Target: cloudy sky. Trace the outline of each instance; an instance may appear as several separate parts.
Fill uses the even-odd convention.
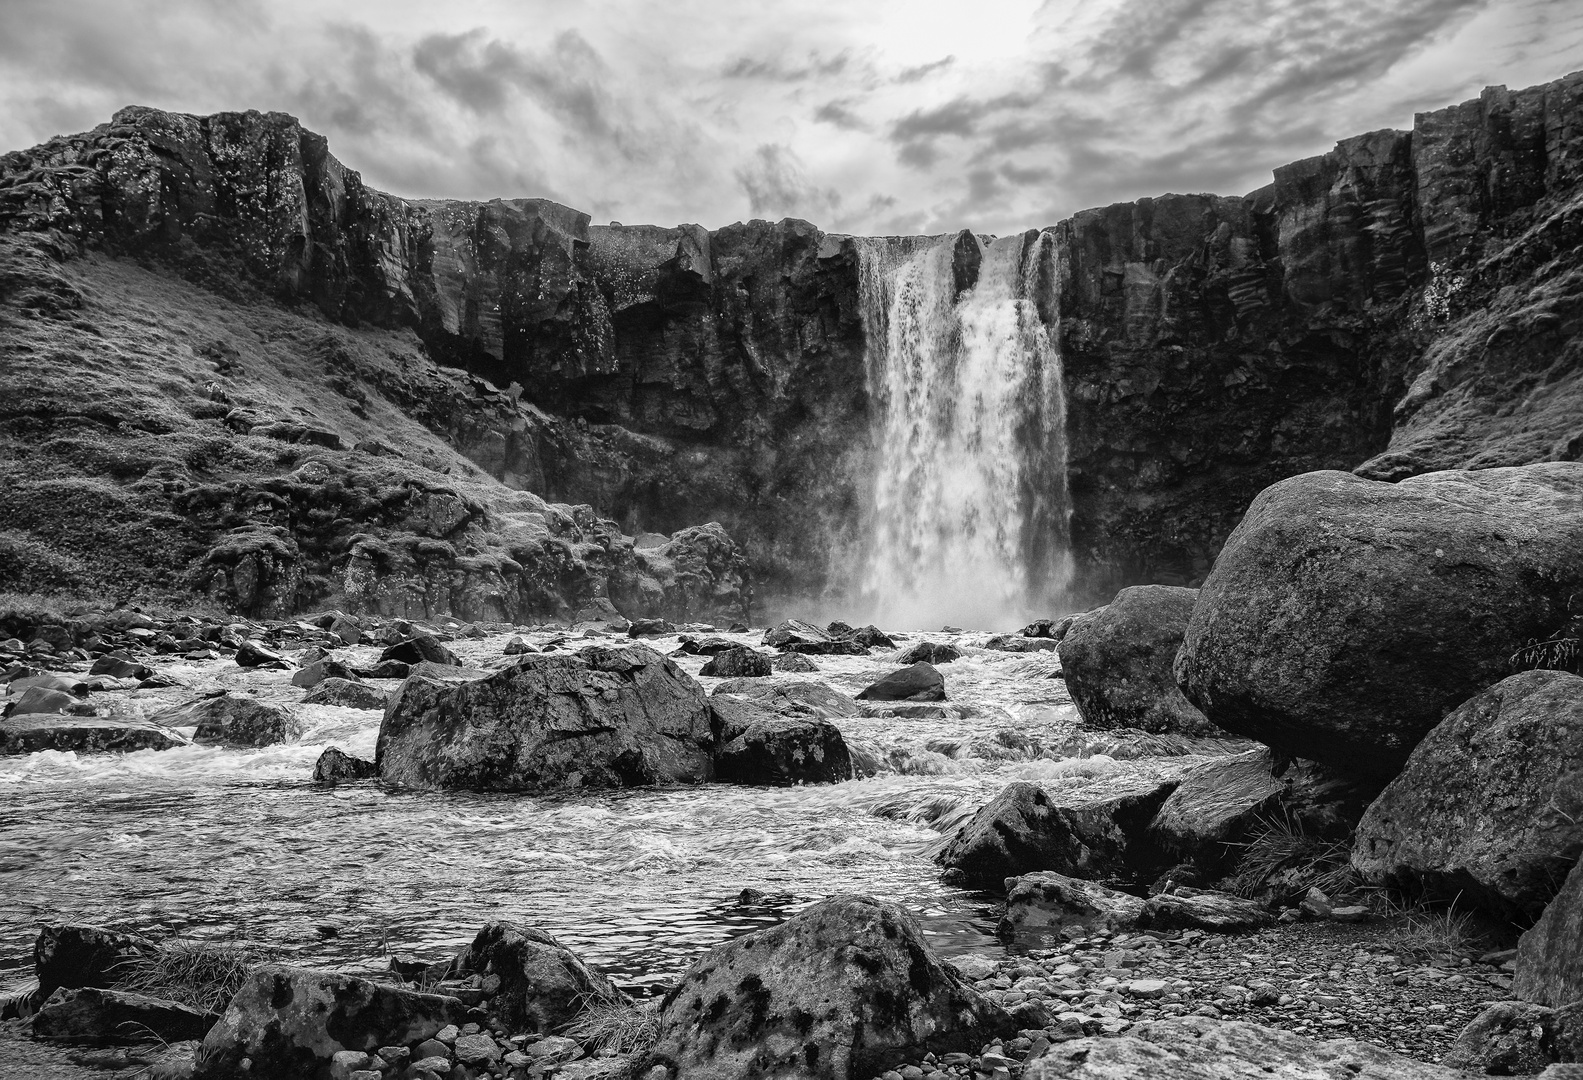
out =
[[[91,128],[130,102],[195,113],[248,108],[288,111],[330,138],[333,152],[377,187],[406,196],[549,197],[591,212],[595,221],[722,224],[751,217],[803,216],[830,230],[864,233],[935,232],[964,227],[995,233],[1051,223],[1081,208],[1170,191],[1240,194],[1267,183],[1273,166],[1326,150],[1336,139],[1380,127],[1409,127],[1414,112],[1463,101],[1490,83],[1522,88],[1583,67],[1583,4],[1575,0],[612,0],[515,0],[477,3],[385,0],[0,0],[0,151]]]

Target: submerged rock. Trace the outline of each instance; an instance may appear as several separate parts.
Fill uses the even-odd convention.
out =
[[[407,1046],[435,1037],[445,1027],[467,1023],[467,1007],[456,998],[419,992],[351,976],[284,965],[263,965],[252,972],[203,1041],[196,1060],[195,1080],[232,1080],[240,1074],[258,1080],[301,1080],[328,1071],[336,1054],[345,1051],[372,1053],[382,1047]]]
[[[715,653],[699,672],[704,676],[727,678],[749,678],[766,677],[772,674],[771,658],[753,649],[743,646],[737,646]]]
[[[331,677],[319,682],[302,699],[303,704],[330,706],[367,710],[384,710],[388,700],[388,692],[361,682],[355,682]]]
[[[1369,1043],[1346,1040],[1315,1041],[1292,1032],[1244,1022],[1222,1021],[1193,1016],[1144,1023],[1121,1037],[1090,1037],[1055,1043],[1024,1064],[1024,1075],[1035,1080],[1268,1080],[1272,1075],[1287,1080],[1460,1080],[1464,1074],[1399,1055]]]
[[[35,1035],[44,1038],[96,1043],[142,1043],[154,1038],[167,1043],[201,1038],[219,1019],[218,1015],[175,1002],[126,991],[91,988],[61,990],[46,1003],[33,1018],[32,1028]]]
[[[871,684],[855,696],[859,700],[894,701],[941,701],[946,699],[945,680],[939,671],[930,664],[920,661],[890,674]]]
[[[976,1053],[991,1039],[1014,1036],[1017,1022],[934,956],[916,922],[900,908],[860,896],[838,896],[807,909],[781,924],[715,946],[691,966],[661,1006],[659,1041],[638,1065],[637,1074],[663,1064],[671,1075],[694,1080],[737,1080],[744,1077],[815,1077],[830,1080],[870,1080],[901,1061],[915,1060],[927,1053]]]
[[[333,746],[327,748],[316,761],[312,779],[317,782],[326,782],[353,781],[373,778],[378,776],[378,768],[375,763],[354,757]]]
[[[499,985],[490,1002],[491,1011],[513,1032],[549,1033],[562,1027],[590,1006],[629,1004],[629,999],[602,974],[589,967],[574,953],[560,944],[554,937],[531,926],[505,922],[489,922],[457,959],[457,971],[464,976],[498,977]]]
[[[262,702],[238,693],[224,692],[157,712],[148,718],[151,723],[172,727],[195,726],[194,741],[202,743],[224,743],[256,747],[276,744],[299,737],[305,730],[301,720],[288,708]]]
[[[1217,558],[1198,598],[1175,666],[1186,696],[1220,727],[1382,784],[1400,772],[1413,748],[1452,709],[1511,673],[1514,656],[1530,642],[1548,639],[1578,614],[1568,606],[1583,590],[1583,463],[1558,461],[1513,468],[1435,472],[1385,484],[1338,472],[1312,472],[1281,481],[1259,494]]]
[[[1147,834],[1147,827],[1177,782],[1140,780],[1124,791],[1082,801],[1059,802],[1036,784],[1015,781],[978,811],[945,846],[936,860],[947,868],[961,872],[967,882],[981,888],[998,889],[1007,878],[1047,869],[1075,877],[1096,878],[1145,875],[1164,867],[1164,854]]]
[[[1529,671],[1507,678],[1458,707],[1417,745],[1402,772],[1369,807],[1358,826],[1351,863],[1369,884],[1393,884],[1435,899],[1464,899],[1505,912],[1537,916],[1583,851],[1583,677],[1559,671]]]
[[[592,646],[573,655],[527,655],[514,665],[480,680],[452,684],[413,676],[393,696],[379,731],[377,759],[384,780],[413,787],[528,792],[705,781],[712,776],[713,735],[707,704],[699,685],[669,660],[642,644],[618,647]]]
[[[48,750],[84,753],[105,752],[130,752],[147,749],[162,750],[186,745],[186,740],[177,733],[153,723],[109,718],[64,716],[56,714],[23,714],[0,720],[0,755],[28,754]]]
[[[1174,663],[1197,597],[1195,589],[1150,585],[1122,589],[1108,605],[1076,618],[1059,641],[1058,649],[1066,684],[1087,728],[1101,730],[1129,727],[1155,734],[1197,735],[1221,733],[1204,715],[1183,696],[1174,676]]]

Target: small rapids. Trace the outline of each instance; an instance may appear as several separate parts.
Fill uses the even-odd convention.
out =
[[[1065,758],[1077,721],[1053,654],[1016,655],[975,648],[984,636],[930,634],[930,640],[954,640],[968,654],[943,668],[956,718],[858,717],[836,721],[849,742],[882,763],[880,776],[836,785],[777,789],[733,786],[630,790],[551,798],[383,790],[377,783],[315,785],[312,765],[327,745],[372,758],[380,712],[298,705],[308,729],[299,741],[256,750],[202,746],[101,756],[51,752],[0,759],[6,811],[0,833],[0,984],[25,978],[39,922],[67,920],[95,922],[162,936],[233,937],[267,944],[291,959],[358,972],[383,971],[390,955],[437,957],[466,942],[487,919],[515,919],[541,926],[632,989],[665,987],[703,949],[731,935],[767,925],[831,894],[857,890],[900,902],[916,913],[943,953],[995,949],[989,898],[941,885],[932,856],[946,837],[1010,779],[1098,785],[1122,765],[1106,757]],[[269,701],[297,702],[286,672],[244,671],[229,661],[161,666],[186,685],[175,689],[95,694],[120,712],[143,715],[211,689],[246,689]],[[816,678],[850,695],[894,666],[888,654],[820,659]],[[504,638],[453,642],[464,663],[499,663]],[[694,676],[706,658],[686,656],[677,661]],[[737,902],[744,888],[767,894],[752,905]],[[652,645],[668,653],[676,639],[656,639]],[[376,653],[351,650],[359,662]]]

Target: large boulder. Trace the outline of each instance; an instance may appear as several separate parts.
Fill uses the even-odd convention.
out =
[[[1400,772],[1413,748],[1451,709],[1512,672],[1515,653],[1568,627],[1583,594],[1583,462],[1549,462],[1521,467],[1426,474],[1387,484],[1336,472],[1308,473],[1279,482],[1261,492],[1223,548],[1197,599],[1176,664],[1177,679],[1189,699],[1220,727],[1382,784]]]
[[[168,727],[195,726],[194,741],[201,743],[219,743],[258,747],[281,743],[299,737],[304,731],[304,724],[290,708],[259,701],[243,694],[228,691],[159,711],[148,718],[151,723]]]
[[[717,652],[704,665],[699,674],[704,676],[726,678],[748,678],[767,677],[772,674],[771,657],[747,646],[735,646]]]
[[[357,758],[342,751],[337,747],[332,746],[325,749],[315,763],[312,779],[317,782],[336,783],[342,781],[352,781],[370,779],[378,776],[378,768],[375,763]]]
[[[1121,790],[1110,788],[1097,797],[1078,792],[1057,797],[1032,782],[1013,782],[979,810],[942,849],[936,860],[978,888],[999,889],[1007,878],[1045,869],[1083,879],[1136,878],[1164,868],[1163,852],[1149,835],[1148,826],[1176,785],[1176,780],[1158,781],[1140,778]]]
[[[1174,663],[1192,612],[1198,590],[1157,585],[1123,588],[1108,605],[1076,618],[1058,643],[1064,681],[1088,729],[1105,730],[1126,727],[1157,734],[1211,734],[1219,732],[1183,695],[1174,676]]]
[[[894,662],[905,665],[923,662],[935,665],[952,662],[962,657],[962,651],[953,644],[921,641],[898,653]]]
[[[531,926],[493,921],[485,925],[456,961],[461,975],[496,976],[500,981],[491,1003],[491,1010],[513,1032],[549,1033],[564,1026],[587,1007],[626,1004],[629,999],[603,975],[586,965],[577,955],[560,944],[554,937]]]
[[[1523,1001],[1498,1001],[1490,1004],[1464,1028],[1443,1060],[1445,1066],[1474,1074],[1511,1076],[1539,1074],[1556,1059],[1556,1014],[1552,1009]]]
[[[1161,844],[1183,855],[1199,856],[1209,862],[1218,861],[1237,851],[1235,846],[1264,813],[1273,809],[1285,787],[1273,774],[1274,761],[1268,748],[1260,748],[1213,760],[1185,771],[1178,786],[1163,803],[1150,828]]]
[[[855,701],[824,683],[801,679],[784,679],[764,680],[752,678],[726,680],[715,687],[710,696],[739,696],[749,698],[773,710],[784,714],[821,716],[828,718],[858,716],[862,710]]]
[[[744,1080],[748,1078],[803,1077],[830,1080],[869,1080],[900,1062],[928,1054],[975,1053],[993,1038],[1014,1036],[1017,1025],[1011,1017],[934,956],[916,922],[903,909],[862,896],[839,896],[816,905],[781,924],[716,946],[694,963],[662,1003],[660,1039],[637,1069],[640,1075],[657,1063],[686,1080]]]
[[[218,1019],[217,1015],[179,1003],[132,992],[111,989],[84,988],[73,990],[63,990],[46,1002],[33,1019],[33,1034],[45,1038],[94,1043],[142,1043],[153,1037],[168,1043],[202,1038]]]
[[[946,699],[945,682],[940,672],[930,663],[919,661],[885,676],[870,685],[856,695],[857,700],[894,701],[940,701]]]
[[[302,704],[331,706],[364,710],[384,710],[388,700],[386,691],[364,683],[329,677],[316,684],[302,699]]]
[[[748,699],[712,695],[710,702],[722,745],[714,760],[717,780],[746,784],[786,786],[807,783],[834,783],[854,778],[854,767],[848,747],[839,730],[827,719],[811,716],[784,716]]]
[[[413,665],[426,662],[449,666],[458,666],[461,662],[447,647],[431,634],[416,632],[412,637],[385,648],[378,659],[381,663],[391,661]]]
[[[1583,1000],[1583,861],[1571,872],[1536,924],[1520,937],[1513,991],[1519,999],[1557,1008]]]
[[[447,1026],[468,1023],[467,1007],[457,998],[415,992],[402,987],[334,973],[284,965],[263,965],[253,970],[204,1039],[196,1060],[195,1080],[231,1080],[238,1075],[263,1080],[294,1080],[327,1074],[335,1054],[347,1051],[371,1053],[381,1047],[408,1046],[430,1039]]]
[[[1369,1043],[1350,1040],[1313,1040],[1293,1032],[1249,1023],[1190,1016],[1140,1024],[1123,1037],[1090,1037],[1055,1043],[1025,1063],[1023,1075],[1033,1080],[1270,1080],[1271,1076],[1286,1080],[1466,1080],[1462,1072],[1401,1056]]]
[[[0,755],[28,754],[46,750],[79,752],[130,752],[148,749],[163,750],[185,745],[187,741],[176,732],[154,723],[113,718],[83,717],[43,714],[25,714],[0,720]]]
[[[149,938],[84,924],[55,924],[43,926],[34,944],[34,965],[41,999],[47,998],[58,988],[111,987],[127,966],[156,955],[159,947]]]
[[[705,781],[712,777],[713,734],[707,702],[698,684],[669,660],[643,644],[619,647],[593,646],[572,655],[526,655],[515,665],[482,679],[455,684],[413,675],[393,695],[380,728],[376,759],[385,781],[414,787],[526,792]]]
[[[1402,886],[1435,899],[1463,898],[1508,913],[1537,917],[1583,851],[1583,677],[1559,671],[1529,671],[1507,678],[1463,703],[1417,745],[1401,774],[1384,789],[1358,824],[1352,864],[1369,884]]]

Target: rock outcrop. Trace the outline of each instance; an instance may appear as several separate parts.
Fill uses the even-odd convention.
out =
[[[32,1020],[33,1034],[44,1038],[89,1043],[139,1043],[155,1038],[168,1043],[202,1038],[218,1019],[217,1015],[182,1004],[137,993],[110,989],[85,988],[63,992],[47,1001]]]
[[[667,659],[645,645],[592,646],[574,655],[529,654],[512,666],[483,679],[453,683],[414,676],[405,681],[389,702],[379,733],[376,759],[385,782],[423,788],[533,792],[704,781],[711,777],[714,739],[707,702],[698,684]]]
[[[900,908],[858,896],[841,896],[822,902],[779,925],[716,946],[695,962],[665,999],[660,1014],[661,1038],[640,1064],[643,1069],[662,1064],[673,1075],[709,1080],[786,1076],[866,1080],[901,1062],[929,1053],[976,1052],[992,1037],[1014,1035],[1017,1022],[934,956],[916,922]]]
[[[1332,472],[1305,473],[1261,492],[1227,543],[1198,597],[1175,667],[1186,696],[1220,727],[1351,774],[1386,782],[1399,772],[1415,745],[1453,708],[1512,672],[1524,647],[1566,631],[1583,612],[1583,463],[1547,463],[1515,468],[1433,473],[1388,484]]]
[[[1571,872],[1536,924],[1521,937],[1519,944],[1513,991],[1520,999],[1558,1009],[1583,999],[1583,862]]]
[[[1434,900],[1463,900],[1492,907],[1501,914],[1535,917],[1543,910],[1583,851],[1583,677],[1558,671],[1532,671],[1510,676],[1458,707],[1417,745],[1402,772],[1370,806],[1358,826],[1351,862],[1368,884],[1391,884]]]
[[[1121,590],[1108,605],[1075,619],[1060,640],[1058,650],[1067,687],[1082,716],[1085,728],[1100,730],[1129,727],[1157,734],[1208,735],[1219,731],[1183,696],[1174,676],[1174,662],[1192,613],[1197,590],[1159,586],[1139,586]]]

